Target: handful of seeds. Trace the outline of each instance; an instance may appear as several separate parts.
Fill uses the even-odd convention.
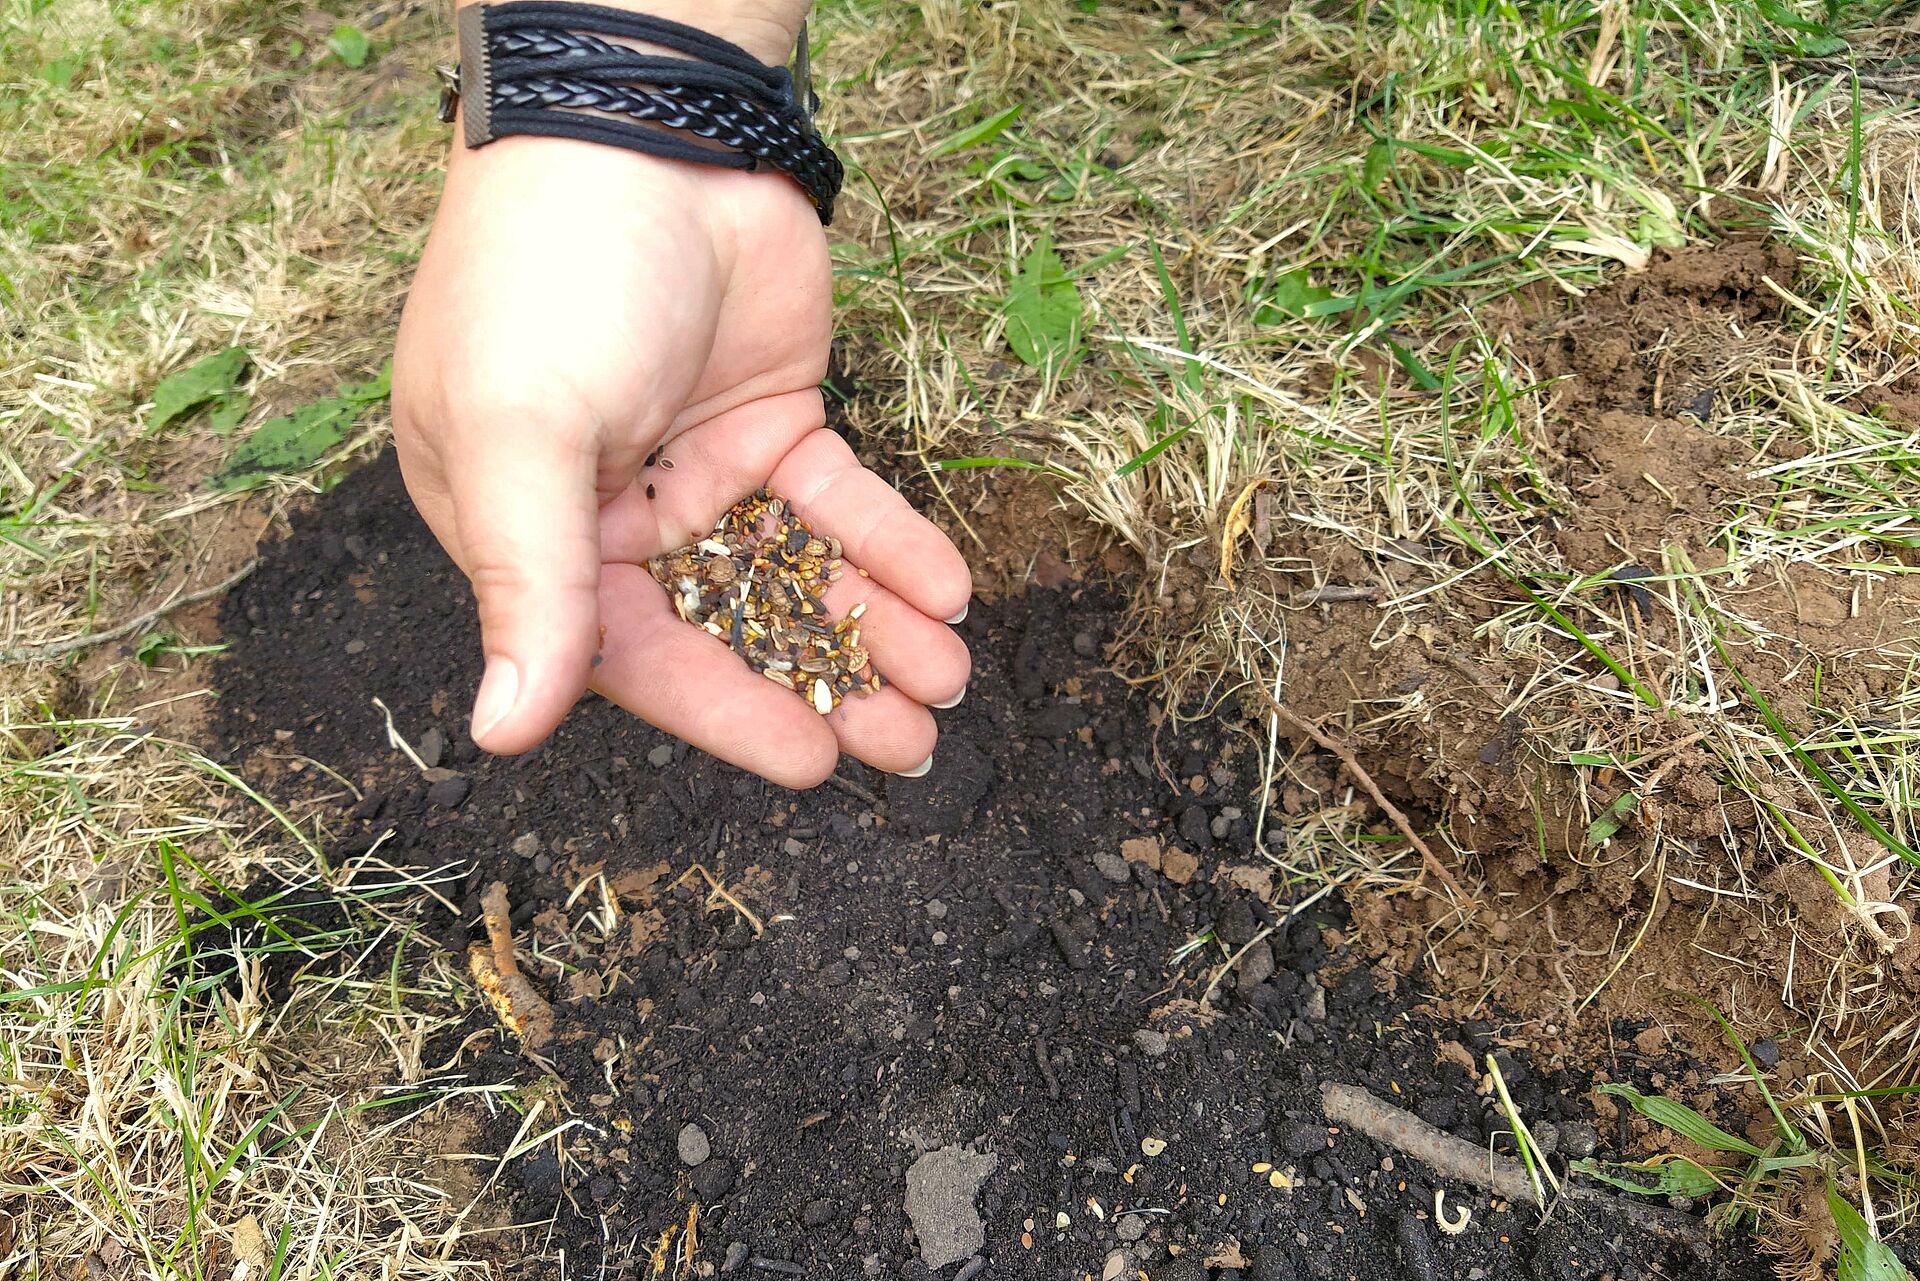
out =
[[[650,560],[648,569],[668,592],[679,617],[726,641],[753,670],[805,697],[822,716],[828,714],[848,696],[876,691],[884,684],[860,643],[859,621],[866,604],[857,604],[845,619],[830,621],[821,595],[845,573],[838,539],[817,537],[808,525],[790,512],[784,499],[763,488],[724,513],[708,539]]]

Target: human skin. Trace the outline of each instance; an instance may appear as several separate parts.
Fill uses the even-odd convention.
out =
[[[815,785],[831,774],[842,751],[892,773],[925,773],[937,734],[928,706],[951,705],[966,689],[970,658],[949,623],[965,615],[971,578],[954,546],[825,426],[821,391],[831,335],[831,278],[824,231],[806,194],[785,175],[724,170],[565,139],[509,137],[476,149],[453,145],[444,192],[402,319],[393,372],[395,436],[406,485],[429,527],[473,584],[487,663],[471,717],[474,742],[493,753],[519,753],[539,744],[589,688],[686,742],[791,788]],[[836,616],[864,599],[863,642],[889,685],[822,718],[803,700],[752,672],[716,638],[680,622],[644,566],[649,557],[700,538],[729,506],[764,485],[778,492],[820,533],[840,538],[851,567],[825,598]],[[729,38],[768,63],[785,62],[807,6],[783,0],[714,4],[656,0],[620,6],[676,19]],[[656,452],[673,466],[644,466]]]

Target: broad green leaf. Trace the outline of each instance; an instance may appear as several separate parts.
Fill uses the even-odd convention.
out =
[[[1600,816],[1590,826],[1586,835],[1586,844],[1590,847],[1598,847],[1611,838],[1638,809],[1639,799],[1636,793],[1629,791],[1620,797]]]
[[[175,419],[231,390],[235,385],[248,364],[249,356],[245,348],[233,347],[204,358],[183,370],[169,376],[156,385],[153,394],[153,407],[147,425],[149,431],[157,431]]]
[[[1837,1281],[1911,1281],[1911,1275],[1890,1248],[1875,1237],[1871,1228],[1859,1211],[1829,1183],[1827,1191],[1828,1204],[1840,1236],[1840,1251],[1836,1271]]]
[[[224,436],[230,435],[245,418],[253,404],[251,396],[236,390],[223,394],[214,401],[208,413],[208,424],[217,435]]]
[[[1328,305],[1334,301],[1332,289],[1313,283],[1313,277],[1304,266],[1268,281],[1260,296],[1260,305],[1253,311],[1253,323],[1257,325],[1277,325],[1288,319],[1299,320],[1326,314]]]
[[[1079,352],[1083,311],[1082,297],[1045,237],[1031,250],[1013,281],[1005,304],[1008,345],[1021,361],[1036,368],[1061,368]]]
[[[1704,1147],[1719,1151],[1736,1152],[1753,1157],[1760,1157],[1763,1152],[1757,1146],[1722,1129],[1690,1107],[1661,1096],[1648,1096],[1623,1083],[1605,1083],[1599,1087],[1601,1093],[1624,1099],[1633,1107],[1658,1125],[1675,1132]]]
[[[983,144],[997,137],[1015,122],[1024,111],[1024,103],[1006,109],[950,136],[934,146],[927,154],[929,158],[943,156]]]
[[[42,65],[39,72],[42,79],[55,89],[65,90],[71,86],[83,62],[82,56],[77,53],[69,53],[52,59]]]
[[[360,403],[372,403],[387,399],[391,393],[392,363],[390,358],[373,380],[360,383],[341,384],[337,392],[341,397]]]
[[[169,647],[175,643],[176,639],[172,634],[160,632],[148,632],[135,645],[134,656],[143,666],[153,666]]]
[[[275,476],[295,473],[306,469],[346,439],[361,409],[361,403],[340,397],[329,397],[263,423],[231,457],[226,467],[210,481],[217,488],[230,492],[251,488]]]
[[[1682,1158],[1669,1157],[1653,1161],[1620,1164],[1599,1162],[1590,1158],[1572,1162],[1572,1168],[1611,1186],[1633,1193],[1651,1196],[1681,1195],[1699,1197],[1712,1193],[1720,1186],[1713,1171]]]
[[[371,42],[363,30],[351,24],[338,24],[326,43],[329,49],[349,67],[358,68],[365,64],[371,51]]]

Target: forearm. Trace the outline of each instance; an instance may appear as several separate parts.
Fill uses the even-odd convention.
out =
[[[797,40],[799,28],[811,6],[811,0],[596,0],[609,7],[633,11],[679,22],[735,43],[765,63],[778,66],[789,61]],[[475,0],[458,0],[461,7]]]

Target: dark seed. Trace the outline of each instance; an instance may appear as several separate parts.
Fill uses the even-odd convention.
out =
[[[652,484],[646,485],[646,495],[649,500],[656,498],[656,487]]]

